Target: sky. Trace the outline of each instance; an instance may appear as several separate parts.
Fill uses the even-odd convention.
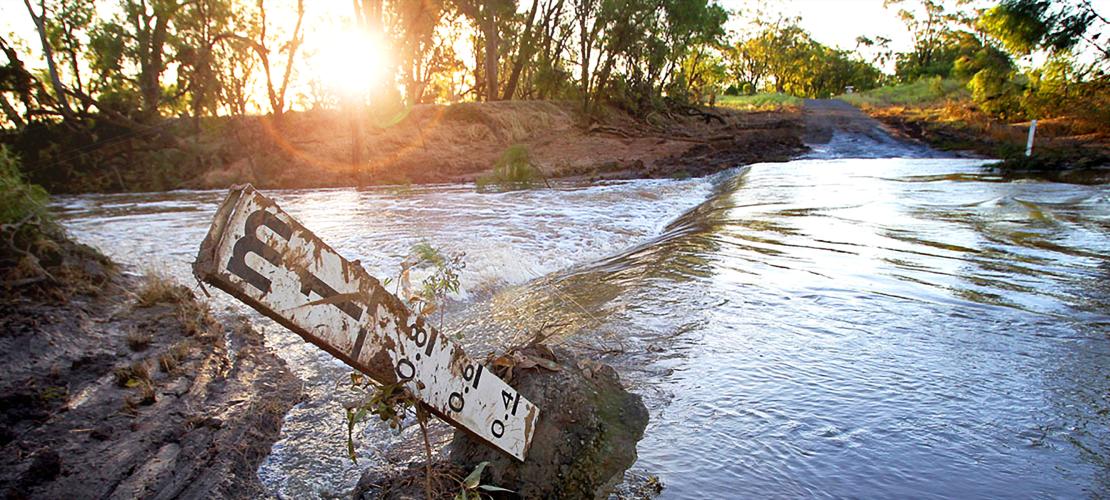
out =
[[[895,8],[887,9],[883,7],[883,0],[780,0],[767,2],[770,8],[777,9],[789,16],[801,16],[801,26],[811,33],[814,39],[826,45],[850,50],[855,48],[855,40],[858,35],[873,37],[882,36],[892,39],[891,46],[895,51],[905,51],[912,47],[912,38],[899,18]],[[719,2],[725,9],[742,11],[755,3],[747,0],[723,0]],[[732,29],[740,29],[739,19],[733,19]]]
[[[724,8],[741,14],[730,19],[729,30],[743,32],[745,27],[744,14],[762,3],[768,10],[780,12],[787,16],[799,16],[801,24],[818,42],[845,50],[856,49],[856,36],[864,35],[873,39],[879,36],[891,39],[890,48],[899,53],[912,49],[912,37],[898,16],[896,7],[885,9],[881,0],[717,0]],[[345,18],[350,11],[350,3],[344,0],[315,0],[307,3],[306,28],[309,34],[305,48],[307,57],[327,58],[331,43],[323,43],[319,48],[308,46],[331,41],[327,35],[334,32],[339,19]],[[37,53],[38,44],[37,35],[22,0],[0,0],[0,33],[14,33],[25,42],[26,46]],[[1092,0],[1095,10],[1106,16],[1110,16],[1110,0]],[[291,0],[273,0],[267,3],[275,14],[293,10],[280,7]],[[994,0],[976,0],[980,5],[988,7],[998,3]],[[41,66],[41,62],[24,60],[32,65]],[[1104,33],[1104,39],[1110,39],[1110,33]],[[114,2],[110,0],[102,0],[106,5]],[[526,0],[518,0],[518,4],[527,4]],[[918,3],[911,0],[907,4]],[[324,34],[315,36],[314,32]]]

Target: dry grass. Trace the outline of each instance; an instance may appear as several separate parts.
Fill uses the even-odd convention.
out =
[[[126,340],[127,344],[132,351],[142,351],[148,348],[152,342],[153,338],[150,333],[137,329],[132,328],[128,333]]]
[[[172,373],[180,365],[183,360],[187,358],[192,349],[193,344],[186,340],[175,345],[159,356],[158,361],[160,369],[165,373]]]
[[[1039,121],[1033,158],[1026,158],[1024,154],[1030,122],[1007,122],[996,119],[976,108],[968,101],[948,101],[930,106],[891,106],[867,109],[870,114],[910,136],[943,150],[973,151],[985,156],[1007,160],[1007,165],[1020,169],[1035,170],[1056,170],[1104,165],[1110,158],[1110,136],[1106,133],[1078,135],[1085,127],[1068,118],[1056,118]]]
[[[150,370],[145,361],[140,360],[135,362],[128,366],[117,368],[114,373],[117,386],[124,388],[132,388],[152,384]]]
[[[196,336],[201,337],[213,336],[221,331],[221,326],[215,319],[207,305],[198,301],[192,299],[182,301],[177,303],[176,316],[183,329],[183,334],[188,337]]]
[[[139,289],[136,295],[137,305],[141,307],[149,307],[163,303],[180,303],[192,297],[188,289],[175,283],[172,278],[153,270],[148,270],[144,275]]]

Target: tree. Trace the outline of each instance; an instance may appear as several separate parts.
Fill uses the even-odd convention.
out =
[[[503,95],[501,100],[511,100],[516,92],[520,77],[526,63],[530,62],[532,54],[535,49],[534,33],[536,28],[534,22],[539,4],[539,0],[532,0],[532,4],[527,19],[524,24],[524,34],[521,36],[516,59],[513,65],[511,73]]]
[[[955,34],[957,25],[970,25],[972,18],[960,8],[968,4],[970,0],[956,0],[954,8],[950,10],[942,0],[884,0],[884,7],[900,6],[898,13],[913,37],[914,46],[912,51],[896,56],[896,73],[901,81],[912,81],[925,76],[948,76],[957,55],[950,50],[961,35]]]
[[[1090,2],[1086,0],[1076,3],[1042,0],[1003,0],[1000,4],[986,11],[977,24],[983,31],[1001,42],[1006,49],[1017,56],[1026,56],[1037,50],[1045,50],[1051,52],[1062,52],[1070,50],[1084,41],[1101,53],[1104,59],[1110,58],[1110,48],[1097,42],[1098,34],[1088,35],[1096,25],[1107,26],[1107,20],[1099,16]]]
[[[54,59],[53,47],[49,39],[49,33],[46,26],[47,12],[45,0],[40,0],[38,15],[29,0],[23,0],[39,35],[44,57],[47,63],[47,67],[54,92],[54,96],[60,112],[65,119],[72,119],[74,115],[69,103],[69,98],[60,77],[57,65]]]

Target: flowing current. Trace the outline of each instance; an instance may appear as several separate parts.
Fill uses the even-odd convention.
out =
[[[945,159],[815,159],[745,167],[704,179],[636,181],[483,194],[464,184],[406,189],[281,191],[266,193],[323,239],[379,277],[393,276],[412,245],[423,241],[466,254],[461,293],[452,300],[446,322],[476,357],[547,325],[557,341],[615,365],[629,388],[643,396],[652,416],[631,476],[659,475],[667,498],[796,496],[879,497],[1096,497],[1110,494],[1110,191],[1105,186],[1007,180],[984,172],[980,161]],[[288,414],[280,439],[258,473],[273,494],[290,498],[346,496],[363,469],[397,461],[390,451],[416,438],[412,427],[400,435],[372,423],[358,438],[359,465],[347,459],[343,393],[334,389],[350,369],[257,314],[268,341],[304,381],[308,399]],[[193,284],[188,267],[224,192],[173,192],[156,194],[61,197],[55,203],[72,235],[138,270],[155,267]],[[213,292],[216,309],[247,312],[224,295]]]

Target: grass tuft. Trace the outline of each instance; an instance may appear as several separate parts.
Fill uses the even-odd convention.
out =
[[[126,340],[131,350],[136,351],[142,351],[148,348],[152,342],[153,339],[150,333],[137,329],[131,329],[128,333]]]
[[[158,359],[159,366],[162,372],[167,373],[172,373],[190,353],[190,343],[186,340],[175,345],[165,352],[160,355]]]
[[[141,307],[150,307],[162,303],[177,304],[186,301],[192,295],[187,288],[176,284],[172,279],[156,271],[150,270],[145,273],[142,283],[137,294],[137,304]]]
[[[124,388],[132,388],[152,384],[151,374],[149,369],[144,361],[137,361],[128,366],[117,368],[114,373],[117,386]]]

